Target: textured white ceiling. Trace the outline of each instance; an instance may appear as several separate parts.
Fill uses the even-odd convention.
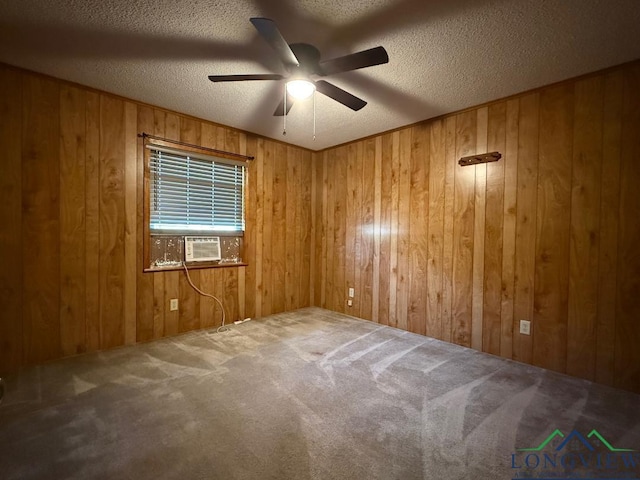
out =
[[[0,61],[308,148],[318,150],[596,70],[640,58],[640,0],[283,0],[3,0],[0,4]],[[248,20],[255,15],[274,19],[288,43],[305,42],[317,46],[324,60],[382,45],[389,53],[390,63],[324,78],[370,103],[357,113],[323,96],[317,95],[317,138],[313,141],[313,102],[296,102],[287,119],[287,136],[282,137],[282,118],[272,115],[284,92],[282,82],[211,83],[208,74],[285,73],[273,52]]]

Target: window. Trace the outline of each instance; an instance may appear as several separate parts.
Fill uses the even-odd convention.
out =
[[[145,197],[148,247],[145,254],[145,264],[152,269],[180,267],[184,258],[184,236],[219,236],[222,254],[221,264],[241,264],[242,237],[244,233],[245,184],[246,168],[244,162],[213,156],[194,147],[178,148],[167,142],[147,143],[145,153],[146,168]]]
[[[212,234],[231,234],[242,235],[244,228],[244,166],[216,159],[205,159],[186,153],[178,153],[165,149],[151,149],[149,165],[150,175],[150,229],[152,233],[170,233],[185,234],[189,233]]]

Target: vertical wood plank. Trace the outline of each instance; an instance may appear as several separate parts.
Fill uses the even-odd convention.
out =
[[[475,201],[474,197],[475,167],[460,167],[456,161],[455,172],[455,192],[453,218],[453,265],[452,312],[453,342],[460,345],[470,347],[472,339],[473,262],[474,222]],[[476,148],[476,130],[477,120],[476,113],[472,111],[456,115],[456,159],[473,154]]]
[[[373,263],[372,272],[373,276],[372,293],[372,320],[377,323],[380,323],[380,301],[381,295],[380,291],[381,263],[381,252],[382,244],[381,240],[382,222],[382,137],[378,135],[375,139],[373,156],[374,166],[374,195],[373,240]]]
[[[284,311],[291,311],[297,307],[299,294],[298,288],[301,282],[300,271],[296,267],[296,259],[300,246],[300,232],[296,237],[296,227],[300,222],[300,215],[302,207],[299,201],[298,194],[300,186],[299,170],[300,166],[293,147],[287,147],[284,161],[285,171],[285,178],[283,188],[285,197],[284,204],[284,215],[285,219],[284,226],[284,243],[285,247],[284,256],[284,272],[285,280],[282,286],[285,294]]]
[[[311,261],[310,250],[306,250],[305,246],[311,237],[310,226],[305,226],[310,217],[308,215],[311,205],[310,185],[311,177],[306,178],[306,164],[303,159],[303,152],[299,149],[292,149],[291,155],[295,161],[297,177],[292,190],[294,202],[296,206],[295,224],[291,229],[293,253],[293,268],[295,273],[291,277],[293,281],[292,309],[296,309],[306,305],[303,299],[310,294],[309,270],[304,267],[309,265]],[[306,282],[306,291],[302,288]]]
[[[359,292],[358,275],[356,271],[356,259],[359,259],[360,253],[360,239],[357,231],[357,227],[360,222],[358,218],[357,205],[361,187],[358,181],[360,178],[357,172],[357,157],[358,143],[350,143],[346,149],[346,188],[345,211],[345,289],[342,297],[348,300],[348,288],[354,288],[354,293]],[[352,306],[345,306],[345,311],[351,315],[359,316],[359,302],[356,296],[352,301]]]
[[[124,104],[122,100],[106,95],[101,95],[100,100],[100,272],[100,321],[102,332],[102,348],[111,348],[123,345],[125,340],[124,321],[124,274],[125,268],[124,243],[125,221],[124,162],[125,151],[124,130],[125,121]]]
[[[502,247],[501,298],[501,316],[500,355],[506,358],[513,358],[514,314],[514,306],[515,286],[517,203],[518,173],[519,129],[519,117],[520,99],[513,99],[506,102],[506,131],[504,165],[504,185]]]
[[[357,142],[353,153],[354,173],[353,185],[355,185],[353,195],[354,204],[353,207],[355,234],[356,253],[353,259],[354,267],[354,272],[355,298],[353,299],[354,309],[354,314],[360,318],[367,318],[364,313],[366,306],[363,306],[362,302],[366,272],[368,250],[366,240],[364,239],[363,230],[366,226],[367,221],[363,203],[364,199],[365,191],[363,187],[363,173],[364,167],[363,163],[364,147],[364,142]]]
[[[137,133],[137,105],[126,101],[124,118],[125,140],[124,163],[124,253],[125,268],[124,273],[124,338],[125,344],[134,344],[136,340],[137,318],[137,275],[136,271],[137,263],[137,246],[138,242],[137,229],[137,146],[138,142]]]
[[[538,173],[538,161],[539,101],[539,93],[533,93],[520,98],[519,110],[517,189],[516,233],[515,246],[514,323],[513,332],[519,332],[519,319],[532,320],[534,315],[534,277],[536,253],[535,243],[536,229],[536,208]],[[527,363],[531,363],[533,342],[530,336],[514,333],[513,340],[513,359]],[[533,325],[532,334],[536,336],[536,325]]]
[[[533,332],[533,364],[561,372],[566,371],[567,351],[567,313],[569,270],[569,234],[571,218],[571,186],[573,115],[573,85],[569,84],[547,89],[540,93],[539,170],[537,205],[537,219],[535,271]]]
[[[437,120],[431,124],[429,131],[430,136],[429,175],[428,240],[427,293],[427,321],[425,334],[434,338],[443,339],[443,320],[442,316],[443,288],[443,260],[444,226],[445,182],[445,133],[443,120]]]
[[[102,332],[100,322],[100,94],[93,92],[86,92],[86,102],[85,179],[85,303],[86,338],[87,351],[95,351],[100,349],[102,344]]]
[[[487,233],[485,229],[487,185],[487,164],[480,164],[475,166],[474,219],[473,241],[472,290],[471,333],[471,348],[482,351],[483,347],[484,273],[485,267],[484,263],[485,239]],[[484,107],[476,109],[476,153],[487,153],[488,117],[488,107]]]
[[[573,143],[573,157],[571,189],[571,211],[569,269],[567,344],[567,373],[591,380],[595,379],[596,363],[597,303],[598,291],[600,200],[600,181],[602,174],[603,90],[604,83],[602,77],[595,77],[576,82],[575,89]]]
[[[372,138],[360,143],[359,156],[359,167],[361,174],[361,202],[360,206],[361,216],[361,249],[360,262],[358,268],[361,274],[361,284],[359,294],[360,314],[363,319],[373,320],[373,306],[374,298],[373,294],[374,272],[374,233],[376,229],[375,216],[375,142]]]
[[[219,310],[219,306],[214,299],[207,297],[201,297],[199,306],[200,328],[206,329],[211,328],[215,325],[215,320],[219,314],[216,315],[216,310]],[[200,289],[209,295],[218,296],[218,294],[215,290],[215,274],[217,269],[209,268],[211,269],[200,269]]]
[[[256,318],[256,301],[257,285],[256,276],[258,267],[257,248],[258,237],[257,232],[257,224],[258,220],[257,213],[258,196],[257,191],[257,165],[258,161],[254,159],[253,161],[248,162],[246,170],[247,176],[245,183],[246,187],[245,196],[246,208],[245,219],[246,225],[244,239],[243,237],[244,248],[243,259],[247,264],[245,271],[245,281],[247,294],[244,301],[245,311],[245,316],[251,318]],[[256,157],[257,153],[257,139],[253,134],[247,137],[247,155]]]
[[[598,267],[598,315],[596,331],[597,340],[596,351],[596,381],[609,385],[614,385],[614,368],[616,311],[617,269],[619,206],[622,127],[623,91],[624,78],[622,71],[616,71],[605,76],[604,94],[602,148],[603,153],[602,164],[600,222],[600,243]]]
[[[318,176],[319,155],[315,152],[309,154],[310,162],[310,167],[309,172],[311,184],[310,193],[310,215],[309,219],[310,235],[310,246],[309,279],[310,283],[309,298],[309,306],[319,306],[317,294],[317,286],[321,280],[319,276],[320,255],[318,246],[319,232],[318,210],[320,206],[318,203],[318,193],[320,186]]]
[[[170,311],[168,307],[171,299],[179,299],[179,310],[181,307],[180,300],[180,289],[181,291],[180,279],[186,275],[180,271],[175,272],[166,272],[163,276],[163,280],[159,280],[158,282],[164,281],[164,336],[170,336],[175,335],[181,332],[180,318],[178,311]]]
[[[265,222],[264,218],[265,212],[264,205],[266,193],[264,186],[264,143],[263,139],[257,139],[255,147],[255,174],[256,194],[255,207],[256,211],[255,256],[256,260],[255,279],[255,317],[259,318],[263,316],[262,311],[264,284],[263,273],[265,270],[264,260],[265,262],[264,247]]]
[[[390,207],[390,220],[388,232],[389,238],[389,295],[388,299],[389,307],[389,326],[398,327],[398,317],[397,313],[399,272],[398,271],[398,248],[399,216],[399,186],[401,173],[400,170],[400,132],[396,131],[391,134],[391,166]]]
[[[141,331],[138,327],[137,331],[140,342],[143,338],[152,339],[160,338],[165,335],[165,313],[170,310],[164,306],[169,304],[170,300],[165,298],[166,293],[165,280],[166,272],[157,272],[144,274],[152,279],[153,292],[152,296],[153,304],[153,322],[149,325],[150,329],[144,335],[140,335]]]
[[[497,151],[502,153],[504,159],[486,164],[486,203],[484,233],[484,253],[484,278],[479,280],[484,283],[482,322],[482,350],[495,355],[500,355],[501,345],[502,261],[503,253],[503,230],[504,210],[503,199],[505,182],[504,178],[506,125],[506,112],[507,106],[504,101],[490,106],[488,110],[488,137],[486,149],[490,152]]]
[[[0,118],[13,120],[0,122],[0,144],[4,149],[3,170],[0,179],[0,224],[11,225],[15,228],[0,228],[0,262],[3,267],[0,271],[0,292],[3,309],[0,325],[0,375],[16,371],[23,363],[23,274],[21,248],[22,242],[22,149],[21,141],[22,125],[22,91],[21,76],[19,72],[10,68],[0,65]]]
[[[272,279],[271,284],[272,314],[285,311],[286,255],[287,246],[286,229],[286,210],[287,169],[286,148],[282,143],[274,144],[273,169],[272,196],[273,201],[272,206],[273,210],[272,225],[272,243],[271,247],[272,257]]]
[[[225,299],[227,292],[225,291],[226,285],[225,269],[214,269],[210,273],[213,284],[212,291],[215,296],[219,298],[222,303],[224,308],[221,308],[219,304],[215,302],[211,305],[210,310],[213,316],[213,325],[218,326],[222,325],[223,319],[225,325],[229,324],[232,320],[232,311],[226,303]]]
[[[24,358],[27,364],[36,363],[59,357],[61,353],[60,342],[60,267],[59,184],[60,178],[59,115],[59,84],[52,80],[25,73],[22,77],[23,93],[22,132],[22,220],[23,310]]]
[[[385,325],[393,324],[390,317],[390,298],[391,286],[390,281],[392,265],[391,255],[392,219],[392,176],[393,138],[391,134],[386,134],[382,136],[380,144],[381,153],[380,162],[381,167],[380,172],[380,213],[380,244],[379,277],[378,314],[378,322]]]
[[[185,271],[178,278],[178,332],[182,333],[200,328],[200,301],[199,294],[194,290],[189,281],[189,277],[192,283],[198,288],[200,287],[200,272],[194,269],[190,269],[188,278]],[[165,283],[169,279],[165,276]]]
[[[143,241],[137,242],[136,265],[137,263],[136,280],[136,338],[138,342],[148,341],[155,337],[155,333],[164,332],[164,325],[159,323],[164,321],[164,273],[144,273],[144,269],[150,267],[144,263],[145,259],[144,250],[150,248],[150,245],[143,245],[147,238],[148,228],[148,217],[144,212],[149,210],[149,205],[144,205],[145,189],[149,187],[144,182],[144,173],[146,158],[144,145],[141,140],[137,145],[137,166],[136,171],[137,199],[137,237]],[[137,108],[137,128],[139,132],[164,136],[164,113],[145,106]],[[161,116],[161,124],[157,118]]]
[[[638,246],[640,242],[640,195],[637,190],[640,183],[640,166],[638,162],[638,153],[640,149],[640,77],[640,68],[637,64],[625,71],[623,97],[623,123],[621,149],[620,180],[620,203],[618,233],[619,237],[617,282],[615,368],[614,385],[618,387],[638,391],[640,390],[640,322],[640,303],[637,298],[640,287],[640,250]]]
[[[245,308],[246,290],[246,267],[242,266],[237,269],[238,282],[237,295],[238,319],[252,318],[247,316]]]
[[[333,215],[330,219],[328,214],[330,193],[330,178],[328,172],[328,167],[327,154],[323,153],[321,156],[322,170],[322,191],[321,216],[322,220],[320,245],[321,253],[321,262],[319,265],[320,271],[319,275],[322,280],[320,291],[318,292],[320,301],[319,305],[326,309],[327,301],[327,292],[329,279],[328,272],[328,263],[327,259],[329,254],[328,250],[329,226],[332,221]]]
[[[335,159],[334,194],[334,205],[333,209],[334,221],[334,249],[332,266],[333,268],[333,309],[340,312],[346,312],[346,296],[345,292],[347,291],[345,274],[346,258],[346,223],[347,219],[346,214],[347,192],[347,168],[348,164],[346,147],[338,147]]]
[[[443,247],[443,278],[442,325],[442,340],[451,342],[453,333],[453,280],[454,234],[454,203],[455,189],[456,147],[456,116],[450,116],[445,119],[445,173]]]
[[[412,128],[400,130],[396,138],[398,143],[397,150],[398,154],[397,225],[395,237],[397,241],[396,282],[396,324],[400,329],[408,330],[408,322],[409,298],[411,290],[411,285],[409,268],[411,217],[410,209],[411,205],[411,177],[412,143]]]
[[[227,323],[229,324],[240,319],[238,311],[237,297],[238,285],[238,268],[220,268],[224,283],[224,288],[221,295],[221,299],[227,311]]]
[[[322,261],[321,235],[322,223],[321,210],[322,212],[322,185],[321,180],[322,176],[321,171],[322,164],[321,159],[321,154],[314,152],[310,155],[311,167],[311,180],[312,184],[311,193],[311,200],[310,223],[312,235],[311,241],[310,274],[311,287],[310,294],[310,305],[315,306],[320,306],[320,299],[319,290],[322,283],[321,265]]]
[[[272,142],[264,141],[263,166],[263,181],[262,188],[263,196],[262,243],[262,260],[263,264],[262,269],[262,315],[266,316],[273,313],[272,300],[272,291],[275,287],[272,280],[273,276],[273,243],[272,239],[273,223],[273,174],[275,159],[275,146]]]
[[[304,307],[313,305],[313,293],[312,282],[314,278],[312,275],[311,266],[313,259],[313,233],[311,220],[313,215],[311,210],[312,202],[312,173],[311,152],[300,151],[299,163],[301,162],[300,168],[301,172],[301,214],[299,220],[301,227],[301,233],[302,237],[301,246],[302,251],[297,253],[301,258],[300,274],[302,278],[300,282],[300,292],[299,307]]]
[[[336,159],[337,155],[335,150],[328,152],[325,158],[326,183],[326,200],[324,210],[326,229],[325,250],[326,254],[323,260],[325,273],[325,287],[323,293],[323,308],[335,309],[333,304],[334,300],[334,277],[335,267],[332,260],[329,256],[333,257],[334,253],[335,239],[335,233],[334,229],[335,221],[335,196],[336,186],[334,181],[336,174]]]
[[[85,288],[85,275],[86,271],[85,258],[85,141],[85,107],[86,101],[84,91],[76,87],[62,85],[60,89],[60,305],[60,326],[62,354],[66,356],[86,351]]]
[[[430,130],[427,124],[421,124],[413,127],[409,130],[411,134],[410,169],[410,202],[405,214],[405,221],[409,228],[409,263],[405,267],[406,274],[409,275],[409,297],[407,325],[408,331],[425,335],[429,323],[427,304],[428,292],[427,286],[428,282],[427,272],[428,268],[429,218],[429,174]]]

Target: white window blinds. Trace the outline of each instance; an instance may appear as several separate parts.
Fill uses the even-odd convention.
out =
[[[150,225],[151,233],[191,233],[196,232],[241,235],[244,230],[244,184],[245,166],[239,163],[196,154],[149,146],[150,158],[149,162],[150,180]]]

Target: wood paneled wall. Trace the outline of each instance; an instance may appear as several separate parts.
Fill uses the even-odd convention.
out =
[[[215,301],[199,296],[188,284],[182,271],[143,273],[142,255],[143,171],[142,145],[136,134],[145,132],[191,143],[256,156],[249,165],[246,233],[244,241],[246,266],[192,270],[192,279],[202,290],[219,296],[225,305],[228,322],[310,305],[311,211],[311,152],[39,75],[0,65],[0,144],[4,150],[0,178],[0,300],[0,374],[15,371],[18,367],[78,353],[110,348],[220,324],[221,314]],[[168,309],[170,298],[179,298],[180,310],[174,313]]]
[[[313,297],[316,305],[498,355],[603,383],[640,392],[640,141],[640,65],[636,64],[565,83],[314,154],[314,270]],[[461,168],[456,162],[461,156],[498,150],[504,155],[499,162]],[[519,335],[519,319],[532,320],[532,336]],[[356,288],[353,307],[347,307],[348,287]]]
[[[229,320],[261,316],[314,304],[516,360],[640,392],[640,248],[640,164],[640,65],[634,64],[316,153],[0,64],[0,141],[4,155],[0,180],[0,293],[0,374],[54,358],[144,341],[220,324],[218,305],[195,294],[180,271],[143,273],[142,254],[143,165],[140,132],[256,156],[249,167],[244,267],[193,270],[193,280],[200,288],[223,298]],[[460,156],[496,150],[504,155],[497,163],[459,168]],[[519,319],[532,320],[532,336],[518,334]],[[348,287],[356,288],[353,308],[346,305]],[[180,311],[168,311],[170,298],[180,299]]]

